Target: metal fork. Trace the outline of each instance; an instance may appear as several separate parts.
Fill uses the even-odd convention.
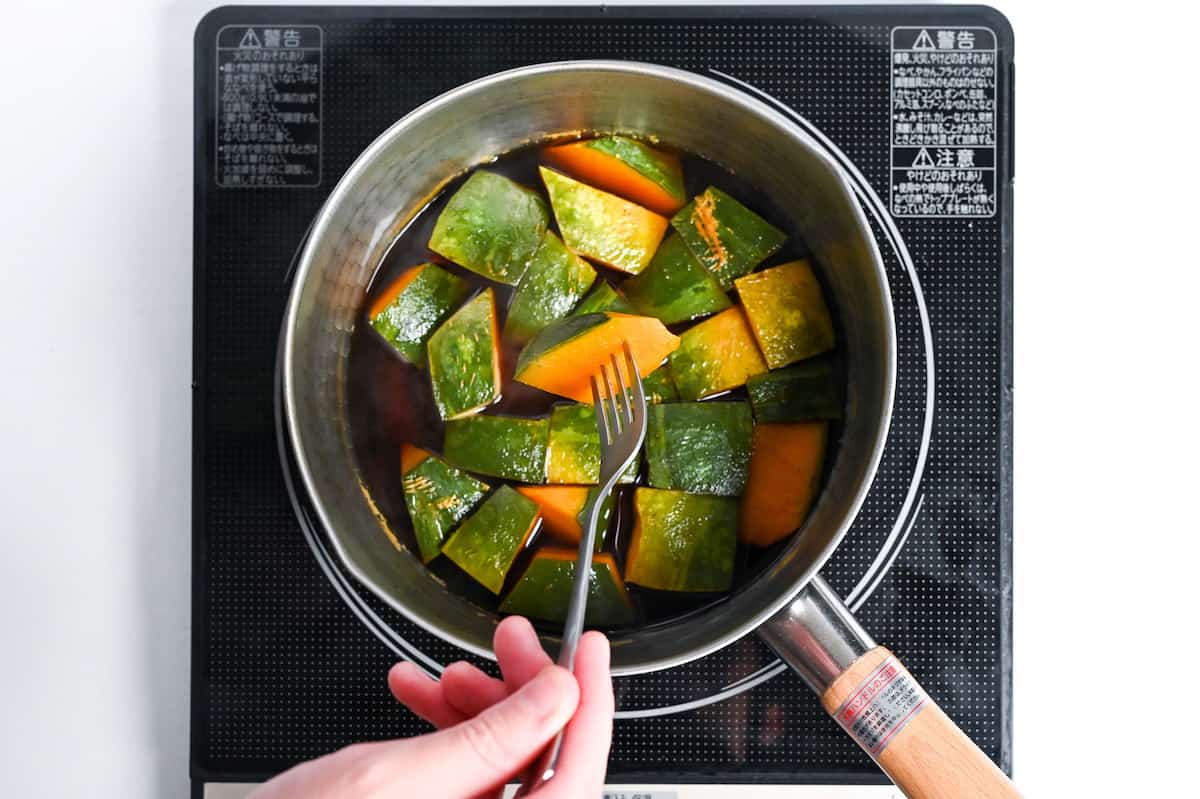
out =
[[[636,457],[643,443],[647,427],[647,405],[640,373],[628,341],[623,346],[628,379],[623,375],[617,355],[611,355],[611,373],[607,364],[602,364],[599,373],[590,378],[601,448],[599,488],[587,510],[583,527],[566,620],[557,664],[569,671],[573,671],[576,648],[582,632],[588,595],[592,558],[600,514],[604,501],[620,477]],[[539,757],[515,795],[524,796],[544,784],[555,772],[563,736],[561,731]]]

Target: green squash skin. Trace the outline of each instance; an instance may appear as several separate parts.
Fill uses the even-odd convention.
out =
[[[810,267],[793,270],[790,276],[784,276],[787,269],[798,265],[794,262],[763,270],[741,278],[735,283],[750,325],[766,362],[772,368],[779,368],[827,352],[835,347],[835,333],[832,319],[820,285]]]
[[[740,353],[731,355],[729,351],[730,340],[727,333],[719,328],[715,330],[709,324],[714,320],[710,319],[681,332],[678,348],[668,356],[668,365],[680,400],[693,401],[719,394],[736,387],[731,385],[727,371],[730,357],[741,357]],[[745,333],[744,347],[758,356],[759,351],[748,329]],[[748,368],[740,371],[752,371]]]
[[[644,393],[647,399],[647,403],[651,405],[678,401],[679,395],[669,365],[663,365],[653,371],[643,379],[643,385]]]
[[[732,498],[688,494],[683,492],[638,488],[634,500],[640,535],[636,558],[632,554],[626,559],[626,582],[653,589],[689,592],[725,592],[731,588],[737,540],[738,502]]]
[[[680,345],[669,357],[668,362],[669,370],[679,398],[685,400],[695,400],[705,395],[715,379],[714,374],[720,367],[711,359],[703,341],[697,341],[694,336],[687,336],[688,330],[680,338]]]
[[[649,485],[655,488],[678,490],[690,493],[729,496],[739,496],[744,492],[749,468],[753,423],[749,404],[743,401],[729,402],[713,401],[700,403],[669,403],[652,406],[649,411],[645,448]]]
[[[495,339],[494,301],[489,289],[467,303],[438,328],[428,341],[428,362],[434,400],[442,419],[450,419],[471,413],[499,399],[501,389],[495,363],[495,351],[499,344]]]
[[[511,285],[518,283],[539,245],[549,222],[549,209],[539,194],[498,174],[480,170],[473,173],[453,195],[437,220],[429,244],[430,250],[488,279]]]
[[[421,368],[425,366],[426,342],[436,328],[450,315],[471,290],[467,282],[434,264],[425,264],[421,271],[370,323],[381,336],[407,362]]]
[[[602,260],[623,271],[635,274],[643,269],[658,242],[648,245],[637,240],[636,234],[609,213],[601,197],[610,195],[626,207],[636,204],[543,167],[540,170],[562,238],[572,250]]]
[[[576,565],[576,561],[535,555],[529,566],[500,605],[500,613],[528,616],[552,622],[565,622]],[[584,623],[590,627],[619,627],[631,624],[634,619],[634,610],[626,590],[615,579],[607,561],[592,564]]]
[[[757,265],[780,249],[786,239],[786,235],[727,194],[710,185],[704,193],[684,207],[672,218],[671,223],[691,252],[717,279],[723,290],[730,290],[735,279],[751,272]],[[716,242],[710,240],[711,225],[705,224],[705,213],[698,214],[696,209],[711,208],[711,215],[715,223]]]
[[[629,301],[639,314],[656,317],[667,325],[693,320],[728,308],[732,304],[714,275],[695,259],[679,235],[672,235],[665,240],[643,272],[625,281],[621,286]]]
[[[404,475],[402,481],[406,504],[422,561],[427,563],[439,554],[446,535],[482,502],[491,487],[434,456],[430,456]]]
[[[780,423],[817,420],[834,420],[842,418],[842,403],[831,365],[824,360],[799,364],[753,377],[746,382],[756,422],[761,423]]]
[[[619,293],[606,280],[599,280],[595,286],[573,311],[571,315],[576,316],[607,311],[631,314],[635,313],[634,309],[624,296]]]
[[[568,315],[584,296],[595,280],[596,272],[588,263],[567,249],[553,232],[547,231],[527,270],[521,280],[510,304],[504,330],[505,336],[517,342],[527,341],[552,322]]]
[[[547,465],[547,482],[554,484],[592,485],[599,483],[601,454],[599,434],[594,407],[580,404],[556,405],[551,413]],[[618,479],[624,483],[636,481],[638,466],[636,458],[627,471]]]
[[[526,368],[547,353],[568,341],[607,321],[608,317],[606,313],[591,313],[587,314],[571,316],[555,321],[535,335],[520,353],[515,370],[515,375],[518,379]]]
[[[682,172],[669,163],[664,163],[649,146],[639,141],[619,136],[609,136],[586,141],[586,146],[615,158],[658,186],[675,199],[682,202],[686,196]]]
[[[540,515],[538,505],[508,486],[501,486],[470,516],[453,532],[442,548],[443,554],[494,594],[500,594],[508,571],[523,547]]]
[[[547,447],[549,436],[549,420],[483,415],[479,415],[446,422],[443,451],[445,460],[460,469],[500,478],[533,484],[543,484],[546,478]]]

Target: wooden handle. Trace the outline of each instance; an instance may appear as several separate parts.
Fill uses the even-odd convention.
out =
[[[1010,780],[954,723],[924,691],[893,654],[884,647],[876,647],[860,657],[830,685],[821,698],[824,707],[878,763],[883,770],[910,799],[1008,799],[1021,796]]]

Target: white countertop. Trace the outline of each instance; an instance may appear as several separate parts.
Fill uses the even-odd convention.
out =
[[[192,29],[208,4],[143,0],[112,4],[68,2],[6,6],[3,66],[0,316],[0,505],[6,548],[0,562],[0,682],[7,692],[0,713],[0,796],[176,797],[186,795],[189,668]],[[1195,621],[1180,618],[1192,605],[1200,529],[1187,501],[1195,495],[1198,244],[1195,89],[1172,81],[1195,74],[1190,34],[1143,4],[1120,16],[1031,3],[1001,3],[1017,30],[1017,92],[1015,758],[1018,782],[1029,796],[1173,795],[1189,766],[1196,691],[1168,666],[1188,663]]]

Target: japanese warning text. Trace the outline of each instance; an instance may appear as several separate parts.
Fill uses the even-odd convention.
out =
[[[997,84],[996,34],[985,28],[934,28],[896,27],[891,34],[891,210],[896,217],[992,217],[996,210]]]
[[[216,182],[222,187],[287,187],[318,186],[321,173],[321,118],[322,30],[315,25],[291,26],[226,26],[217,33],[217,55]]]

